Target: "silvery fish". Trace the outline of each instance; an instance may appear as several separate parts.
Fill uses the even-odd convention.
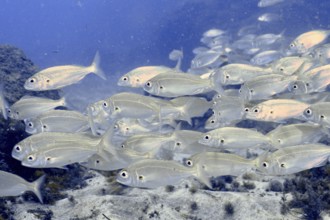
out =
[[[327,127],[328,129],[330,126],[330,110],[329,112],[330,106],[330,102],[319,102],[314,104],[313,104],[305,108],[304,113],[303,111],[303,116],[309,121],[320,124]]]
[[[272,131],[268,132],[266,136],[270,138],[272,145],[278,148],[286,147],[291,146],[303,144],[314,143],[318,142],[318,141],[328,133],[323,127],[323,126],[316,124],[304,123],[301,123],[297,124],[292,124],[286,125],[284,126],[280,125]]]
[[[5,98],[3,93],[4,93],[3,85],[1,83],[0,86],[0,111],[1,111],[4,118],[5,119],[7,120],[7,113],[9,106]]]
[[[97,134],[100,129],[102,130],[106,130],[109,128],[111,124],[111,120],[109,120],[110,116],[108,112],[104,109],[103,105],[105,101],[106,100],[101,100],[96,102],[88,105],[87,109],[89,124],[91,128],[93,135],[97,135]]]
[[[55,144],[52,148],[40,149],[27,155],[21,162],[22,166],[37,168],[63,168],[64,166],[78,162],[82,162],[87,160],[87,159],[100,151],[95,147],[91,147],[82,143],[78,144],[72,143],[65,143],[61,144]]]
[[[241,84],[258,76],[265,75],[272,73],[271,69],[268,69],[250,65],[244,64],[229,64],[222,67],[217,71],[215,73],[213,77],[215,82],[215,83],[219,83],[223,85],[237,85]]]
[[[304,65],[301,70],[301,72],[304,72],[311,68],[313,65],[314,67],[314,62],[311,58],[307,57],[304,57],[292,56],[290,57],[284,57],[278,60],[277,60],[270,64],[272,71],[276,74],[291,75],[295,73],[302,65]]]
[[[228,96],[224,95],[219,98],[213,101],[216,103],[212,106],[213,115],[206,121],[205,126],[206,129],[213,129],[230,125],[232,125],[242,120],[244,117],[246,109],[245,108],[244,102],[241,98],[232,96]]]
[[[199,143],[213,147],[217,148],[228,149],[243,149],[261,147],[270,145],[270,139],[266,136],[259,132],[249,129],[245,128],[231,127],[222,127],[224,128],[219,128],[205,133],[200,136]]]
[[[254,40],[254,45],[257,47],[264,47],[273,44],[283,38],[283,31],[282,33],[275,35],[277,34],[265,34],[257,36]]]
[[[170,52],[169,57],[170,60],[177,61],[177,63],[174,69],[178,71],[179,72],[180,72],[183,55],[183,53],[182,49],[180,50],[174,50]]]
[[[330,147],[326,145],[322,144],[305,144],[299,145],[291,146],[279,149],[272,153],[267,153],[260,156],[255,160],[258,160],[258,170],[262,173],[269,175],[287,175],[296,173],[316,167],[322,166],[326,164],[330,155]]]
[[[0,197],[14,196],[18,196],[23,194],[24,192],[28,191],[32,191],[38,198],[41,203],[43,203],[43,201],[41,193],[41,187],[43,184],[45,180],[45,175],[41,176],[40,178],[33,182],[28,182],[24,179],[16,175],[4,171],[0,171]]]
[[[164,97],[175,97],[189,95],[194,95],[209,92],[214,90],[212,81],[208,79],[202,79],[198,76],[193,74],[183,73],[177,73],[173,74],[169,73],[163,73],[165,74],[160,74],[154,77],[145,83],[144,87],[143,87],[145,91],[153,95]]]
[[[87,67],[71,65],[50,67],[39,72],[35,74],[31,77],[27,79],[23,87],[28,90],[37,91],[53,90],[62,88],[69,85],[76,83],[83,79],[88,73],[93,73],[105,80],[106,76],[100,68],[100,57],[98,52],[97,52],[91,65]]]
[[[133,187],[148,188],[156,188],[162,186],[171,185],[175,185],[183,179],[187,178],[191,176],[196,172],[193,168],[186,167],[179,163],[174,161],[157,160],[153,159],[145,160],[138,161],[132,164],[126,168],[120,171],[117,175],[117,182],[129,186]]]
[[[330,65],[326,65],[314,69],[305,73],[301,74],[303,75],[300,80],[304,83],[305,89],[304,87],[305,93],[321,92],[326,91],[327,87],[330,83]]]
[[[79,164],[90,169],[100,170],[107,171],[111,171],[121,169],[128,166],[130,164],[125,161],[121,160],[121,159],[114,156],[109,157],[111,158],[105,159],[97,154],[95,154],[87,159],[87,161],[82,162]]]
[[[132,70],[126,74],[125,74],[118,80],[117,85],[122,86],[132,87],[135,88],[139,88],[143,87],[146,82],[150,79],[159,74],[168,72],[172,72],[175,71],[171,68],[163,66],[141,66],[143,67],[139,67]]]
[[[324,64],[329,63],[330,55],[330,44],[325,44],[317,48],[315,48],[312,52],[312,57],[320,61],[320,63]]]
[[[222,53],[217,51],[212,50],[208,50],[208,51],[201,53],[197,54],[195,58],[191,61],[191,68],[194,69],[202,68],[207,67],[219,66],[223,61],[222,60]]]
[[[298,101],[289,99],[274,99],[272,100],[268,100],[260,103],[251,108],[246,114],[246,118],[249,119],[260,121],[268,121],[282,123],[291,118],[301,118],[305,109],[310,105],[303,102]]]
[[[273,96],[277,94],[282,93],[288,90],[290,85],[296,81],[297,77],[298,76],[284,76],[280,74],[268,74],[270,75],[266,75],[255,77],[255,78],[244,83],[241,87],[239,91],[240,93],[240,97],[244,100],[248,101],[261,100],[269,99]]]
[[[217,152],[203,152],[194,155],[190,158],[185,161],[186,166],[193,168],[197,172],[196,176],[199,180],[210,188],[213,188],[209,178],[214,177],[229,175],[233,176],[237,176],[241,175],[250,170],[256,168],[257,160],[250,160],[234,154],[225,153]]]
[[[59,145],[68,145],[72,144],[80,146],[81,145],[87,145],[91,147],[96,146],[100,141],[99,137],[96,137],[89,135],[81,133],[74,133],[52,132],[44,132],[42,133],[34,134],[24,139],[18,143],[14,146],[11,153],[12,157],[18,160],[22,160],[24,158],[29,154],[40,150],[48,148],[52,148]]]
[[[272,22],[277,21],[282,19],[282,16],[278,14],[272,13],[265,13],[263,14],[258,17],[258,21],[265,22]]]
[[[41,114],[45,112],[53,109],[59,106],[66,106],[65,97],[62,98],[58,100],[53,100],[51,99],[32,96],[28,96],[26,95],[16,102],[8,109],[9,114],[9,118],[10,117],[17,120],[22,120],[32,118],[34,118]]]
[[[285,0],[260,0],[258,3],[258,7],[262,7],[261,8],[265,7],[269,7],[280,3],[284,1]]]
[[[73,133],[78,132],[82,132],[87,130],[90,128],[89,124],[88,117],[77,111],[61,110],[50,110],[40,115],[33,119],[28,119],[24,121],[25,125],[25,131],[30,134],[33,134],[43,132],[69,132]]]
[[[302,54],[307,52],[314,47],[324,42],[328,37],[330,33],[330,31],[328,30],[315,30],[307,32],[306,32],[302,34],[297,37],[290,43],[289,48],[289,52],[294,53]]]
[[[133,135],[150,132],[158,130],[160,125],[159,124],[149,123],[147,124],[150,126],[143,126],[144,123],[140,123],[141,120],[137,119],[127,118],[122,118],[118,120],[117,120],[115,124],[114,125],[114,132],[117,134],[128,137]]]
[[[251,64],[261,66],[267,65],[268,64],[283,57],[282,53],[278,51],[274,50],[270,50],[266,51],[263,51],[257,54],[250,60]]]
[[[225,33],[226,32],[220,29],[213,28],[211,29],[210,29],[204,32],[203,35],[205,37],[211,37],[211,38],[219,36]]]

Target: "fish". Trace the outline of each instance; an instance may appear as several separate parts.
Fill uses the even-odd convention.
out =
[[[326,164],[330,155],[330,147],[326,145],[322,144],[301,144],[303,145],[298,145],[281,148],[271,153],[270,152],[263,154],[256,159],[258,162],[258,167],[257,169],[260,173],[273,176],[294,174],[299,172],[313,168],[322,166]]]
[[[217,70],[213,76],[214,85],[215,84],[219,83],[222,85],[239,85],[258,76],[265,75],[272,73],[271,69],[254,66],[246,64],[240,64],[234,63],[236,64],[229,64],[222,67]]]
[[[300,54],[307,53],[308,51],[324,42],[328,37],[330,33],[330,31],[328,30],[323,30],[319,29],[321,30],[315,30],[306,32],[302,34],[297,37],[290,43],[288,52],[291,53],[295,53]]]
[[[143,89],[150,94],[163,97],[171,98],[188,95],[193,95],[210,92],[214,90],[214,86],[212,80],[208,79],[202,79],[197,75],[185,73],[179,74],[175,73],[175,74],[166,73],[164,74],[160,74],[146,82]]]
[[[181,72],[181,65],[183,56],[183,52],[181,47],[181,50],[174,50],[170,52],[169,57],[170,60],[177,61],[177,63],[175,67],[173,68],[179,72]]]
[[[321,64],[325,64],[329,63],[330,55],[330,44],[324,44],[319,47],[315,48],[311,53],[311,56],[315,59],[319,60]]]
[[[274,74],[278,74],[289,75],[297,74],[297,71],[301,68],[300,72],[304,73],[315,65],[313,60],[312,59],[308,57],[290,56],[288,57],[284,57],[277,60],[271,63],[270,66]]]
[[[280,20],[281,20],[281,18],[282,16],[278,14],[274,13],[265,13],[263,14],[258,17],[258,21],[263,22],[269,22],[267,23],[274,22]]]
[[[171,185],[175,185],[183,179],[185,179],[193,175],[195,171],[194,170],[179,163],[175,161],[150,159],[146,160],[143,160],[133,163],[126,168],[118,172],[116,180],[121,184],[133,187],[146,188],[157,188],[162,186]]]
[[[330,128],[330,116],[329,112],[330,106],[330,102],[317,102],[305,108],[305,109],[303,112],[303,117],[307,120],[324,126],[328,128]]]
[[[50,110],[41,114],[35,118],[31,119],[27,119],[24,121],[25,125],[25,131],[30,134],[34,134],[42,132],[69,132],[73,133],[78,132],[84,132],[90,128],[89,124],[88,117],[77,111],[67,110]]]
[[[212,50],[208,50],[208,51],[200,53],[199,53],[192,59],[191,64],[191,68],[193,69],[197,69],[207,67],[211,67],[218,66],[223,62],[221,57],[222,53],[217,51]]]
[[[148,123],[149,126],[144,126],[143,127],[144,123],[140,123],[141,120],[137,119],[127,118],[121,118],[116,121],[114,125],[114,132],[119,135],[125,136],[127,137],[132,136],[137,134],[146,133],[158,130],[160,126],[159,124],[152,123]]]
[[[309,106],[309,104],[299,101],[288,99],[271,99],[273,100],[268,100],[260,103],[254,106],[250,110],[246,112],[246,118],[248,119],[260,121],[267,121],[279,123],[283,123],[287,120],[293,118],[302,118],[304,110]]]
[[[125,74],[118,80],[117,84],[118,86],[122,86],[136,88],[142,88],[147,81],[152,78],[159,74],[164,73],[173,72],[177,72],[173,69],[165,66],[143,66],[134,69]]]
[[[209,37],[211,38],[219,36],[225,33],[226,32],[220,29],[214,28],[213,28],[211,29],[210,29],[206,31],[203,33],[203,37]]]
[[[328,130],[327,132],[321,125],[309,123],[297,123],[299,124],[280,125],[266,134],[266,136],[270,138],[272,145],[276,147],[276,148],[280,148],[297,145],[304,144],[315,143],[319,141],[320,139],[328,134]]]
[[[18,120],[22,120],[27,119],[34,118],[43,113],[53,109],[60,106],[66,106],[66,102],[65,97],[63,97],[57,100],[54,100],[46,98],[26,95],[22,97],[16,102],[8,109],[9,117]]]
[[[265,47],[273,44],[277,42],[283,38],[283,36],[284,32],[283,32],[279,34],[271,34],[273,33],[264,34],[257,36],[254,39],[254,46],[257,47]]]
[[[11,155],[13,158],[21,161],[30,154],[45,149],[49,148],[53,148],[60,145],[67,146],[73,145],[80,146],[84,146],[92,148],[100,143],[100,137],[96,137],[91,135],[89,135],[82,133],[74,133],[52,132],[44,132],[42,133],[34,134],[22,140],[15,145],[12,150]]]
[[[260,0],[258,3],[258,7],[262,8],[264,7],[268,7],[278,4],[282,2],[284,2],[284,0]]]
[[[2,113],[4,119],[7,120],[8,116],[8,112],[7,112],[9,107],[8,103],[4,95],[4,88],[3,84],[0,84],[0,110]]]
[[[112,155],[107,159],[105,159],[97,154],[95,154],[87,159],[86,161],[78,163],[81,165],[87,168],[97,170],[107,171],[111,171],[121,169],[126,167],[130,164],[127,162],[120,159],[122,158],[118,158]]]
[[[263,51],[257,54],[253,57],[251,58],[250,63],[254,65],[260,66],[264,66],[270,63],[283,57],[282,53],[278,51],[274,50],[269,50],[267,51]]]
[[[102,79],[106,80],[106,76],[100,67],[100,56],[97,51],[93,61],[93,62],[90,66],[86,67],[82,66],[71,65],[61,66],[56,66],[45,69],[38,72],[26,80],[24,87],[26,90],[35,91],[41,91],[54,90],[58,89],[77,83],[83,79],[87,75],[90,73],[93,73],[97,75]]]
[[[87,106],[87,111],[89,123],[89,125],[91,129],[93,135],[97,135],[100,130],[107,130],[111,125],[110,115],[109,114],[104,107],[105,100],[99,100],[98,102],[92,103]]]
[[[223,127],[216,129],[212,130],[201,135],[198,141],[199,143],[216,148],[229,149],[240,149],[255,148],[262,147],[270,145],[270,139],[266,136],[259,132],[255,131],[251,129],[234,127]]]
[[[32,182],[28,182],[24,179],[17,175],[8,172],[2,171],[0,171],[0,197],[15,196],[17,196],[21,195],[27,191],[30,191],[34,193],[38,198],[41,203],[43,203],[43,200],[41,192],[41,188],[44,183],[45,179],[46,176],[44,175],[38,178],[36,181]]]
[[[247,101],[264,100],[270,99],[271,97],[284,92],[288,91],[291,85],[296,82],[296,81],[298,77],[294,75],[292,76],[284,76],[280,74],[270,74],[268,75],[264,75],[255,77],[255,78],[244,83],[239,90],[240,94],[239,94],[242,99]]]
[[[194,176],[199,180],[211,189],[213,188],[209,178],[213,177],[224,176],[228,175],[235,176],[239,176],[251,170],[256,169],[257,160],[250,160],[234,154],[217,152],[202,152],[197,154],[196,154],[189,158],[185,161],[185,165],[196,170],[197,174]]]

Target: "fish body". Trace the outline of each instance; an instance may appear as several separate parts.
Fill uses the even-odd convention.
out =
[[[326,164],[330,155],[330,147],[326,145],[322,144],[303,144],[299,145],[291,146],[279,149],[272,153],[268,153],[259,157],[258,162],[258,170],[263,173],[267,175],[287,175],[296,173],[316,167],[322,166]]]
[[[265,7],[269,7],[280,3],[284,1],[285,0],[260,0],[258,3],[258,7],[262,8]]]
[[[166,73],[164,74],[160,74],[146,82],[144,89],[147,92],[153,95],[164,97],[175,97],[189,95],[194,95],[209,92],[213,90],[212,80],[207,79],[203,79],[196,75],[192,74],[185,73],[179,74],[174,74]]]
[[[229,64],[222,67],[214,74],[214,78],[215,82],[218,82],[223,85],[239,85],[258,76],[270,74],[272,70],[264,68],[250,65],[246,64]]]
[[[303,102],[298,101],[289,99],[271,99],[273,100],[268,100],[260,103],[251,108],[246,114],[246,118],[249,119],[260,121],[268,121],[282,123],[291,118],[301,118],[304,111],[309,105]]]
[[[175,72],[175,70],[171,68],[164,66],[141,66],[143,67],[139,67],[132,70],[126,74],[125,74],[118,80],[117,85],[122,86],[137,88],[142,88],[147,81],[152,78],[159,74],[164,73],[171,72]]]
[[[271,74],[267,75],[259,76],[255,78],[244,83],[241,87],[240,92],[240,96],[242,99],[247,101],[262,100],[268,99],[275,95],[286,91],[289,87],[297,78],[297,76],[284,76],[280,74]]]
[[[26,95],[16,102],[11,106],[10,107],[8,111],[9,113],[9,117],[10,117],[17,120],[22,120],[27,119],[34,118],[43,113],[53,109],[59,106],[66,106],[65,97],[62,98],[58,100],[53,100],[51,99],[32,96],[28,96]]]
[[[156,188],[161,186],[170,185],[174,185],[183,179],[185,179],[193,175],[195,171],[194,170],[179,163],[174,161],[157,160],[153,159],[143,160],[133,163],[126,168],[120,171],[117,176],[117,182],[129,186],[133,187],[148,188]]]
[[[50,110],[40,115],[33,119],[28,119],[24,121],[26,126],[25,132],[32,134],[43,132],[69,132],[73,133],[86,131],[89,127],[88,117],[79,112],[75,111],[63,110]]]
[[[257,36],[254,40],[254,45],[257,47],[264,47],[273,44],[279,40],[283,37],[283,34],[264,34]]]
[[[245,128],[229,127],[223,127],[207,132],[200,136],[199,143],[213,147],[217,148],[228,149],[243,149],[252,148],[269,145],[271,140],[266,136],[259,132],[249,129]]]
[[[314,30],[312,31],[306,32],[300,35],[295,39],[293,40],[289,46],[289,51],[295,53],[301,54],[305,53],[309,51],[316,46],[324,42],[328,37],[330,33],[330,31],[328,30]]]
[[[263,66],[268,64],[274,61],[279,59],[283,56],[281,52],[274,50],[267,50],[269,51],[264,51],[257,54],[250,60],[251,64],[259,66]]]
[[[273,146],[277,148],[281,148],[291,146],[303,144],[314,143],[318,142],[320,139],[326,135],[326,131],[325,130],[322,126],[317,124],[304,123],[301,123],[297,124],[291,124],[283,126],[279,126],[273,130],[268,133],[267,134],[271,141]]]
[[[304,72],[311,68],[314,64],[314,61],[311,59],[307,57],[290,56],[288,57],[284,57],[275,61],[274,62],[270,64],[272,70],[274,74],[292,75],[303,65],[304,65],[301,70],[301,72]]]
[[[45,180],[45,176],[41,176],[40,178],[33,182],[28,182],[24,179],[14,174],[3,171],[0,171],[0,197],[13,196],[17,196],[21,195],[25,192],[28,191],[32,191],[38,198],[41,203],[43,203],[43,201],[41,193],[41,187],[43,184]]]
[[[210,188],[212,188],[209,178],[214,177],[230,175],[233,176],[237,176],[241,175],[250,170],[255,168],[257,161],[253,160],[246,159],[240,156],[233,154],[217,152],[203,152],[196,154],[191,157],[185,161],[186,166],[190,167],[196,170],[197,174],[196,175],[197,179],[198,179],[205,184]]]
[[[50,67],[39,72],[35,74],[31,77],[27,79],[23,87],[28,90],[37,91],[53,90],[62,88],[69,85],[76,83],[83,79],[88,73],[93,73],[99,76],[105,81],[106,77],[103,72],[100,68],[100,57],[98,52],[97,52],[91,65],[87,67],[71,65]]]
[[[273,13],[265,13],[263,14],[258,17],[258,21],[263,22],[268,22],[268,23],[276,21],[281,20],[281,15]]]
[[[222,59],[221,57],[222,53],[217,51],[212,50],[208,50],[208,51],[201,53],[197,54],[195,58],[191,61],[191,68],[194,69],[202,68],[207,67],[218,66],[220,61],[220,64]]]

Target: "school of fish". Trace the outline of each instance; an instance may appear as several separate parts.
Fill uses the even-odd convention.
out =
[[[144,66],[135,68],[118,79],[118,86],[134,88],[136,92],[121,92],[89,104],[84,112],[79,112],[69,108],[65,96],[58,100],[29,96],[25,96],[10,105],[6,102],[1,86],[0,101],[0,109],[4,118],[24,121],[27,133],[31,134],[13,147],[11,156],[20,161],[23,166],[35,168],[63,168],[70,164],[77,163],[91,169],[107,171],[118,170],[117,182],[131,187],[152,188],[168,185],[174,185],[186,178],[195,178],[212,189],[211,178],[225,175],[238,176],[250,171],[263,175],[288,175],[324,165],[328,162],[330,154],[330,146],[324,144],[329,137],[330,121],[330,101],[328,85],[330,84],[330,47],[327,43],[330,30],[313,30],[300,34],[287,45],[283,47],[282,42],[285,33],[245,34],[240,30],[238,40],[232,41],[226,31],[214,28],[205,32],[200,41],[205,45],[194,49],[195,56],[191,63],[190,69],[184,72],[180,69],[183,56],[182,50],[175,50],[170,53],[169,58],[178,62],[175,68],[163,66]],[[108,80],[100,67],[100,56],[98,51],[91,65],[86,67],[71,65],[51,67],[34,74],[24,84],[25,90],[36,91],[56,90],[77,83],[90,73],[96,74],[104,80]],[[34,192],[42,203],[43,199],[40,192],[45,176],[31,183],[13,174],[0,171],[0,196],[16,196],[28,191]],[[269,2],[274,4],[282,1],[260,1],[258,7],[268,7]],[[276,16],[268,14],[257,19],[265,21]],[[266,123],[268,129],[262,128]]]

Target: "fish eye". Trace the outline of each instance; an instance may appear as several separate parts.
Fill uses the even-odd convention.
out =
[[[181,143],[180,142],[176,142],[175,146],[176,145],[177,146],[181,146]]]
[[[309,108],[305,110],[305,114],[309,116],[312,115],[312,110]]]
[[[138,78],[136,78],[136,82],[140,82],[140,79]]]
[[[281,168],[285,168],[285,164],[283,163],[281,163],[280,166]]]
[[[47,129],[47,126],[45,125],[42,126],[44,127],[42,128]]]
[[[295,47],[295,46],[292,42],[289,46],[292,48]]]
[[[229,79],[230,77],[227,73],[225,76],[226,79]]]
[[[128,127],[126,127],[125,130],[128,131],[131,129]]]
[[[204,138],[204,140],[209,140],[210,138],[210,136],[209,135],[205,135]]]
[[[186,160],[185,164],[190,167],[194,166],[193,165],[193,161],[191,160]]]
[[[320,119],[324,119],[326,117],[324,115],[320,115]]]
[[[100,160],[97,160],[95,161],[97,165],[98,164],[100,163]]]
[[[125,148],[125,145],[123,144],[122,143],[121,148]]]
[[[254,108],[253,111],[254,113],[258,113],[259,112],[259,108]]]
[[[33,127],[33,123],[31,121],[30,123],[29,121],[28,126],[32,128]]]
[[[281,144],[283,142],[281,141],[283,140],[279,139],[276,141]]]
[[[108,106],[107,102],[103,102],[103,106],[105,107],[109,107]]]
[[[158,87],[161,89],[163,89],[163,86]]]
[[[249,108],[245,108],[244,111],[247,112],[249,111]]]
[[[128,77],[126,76],[125,75],[122,79],[122,81],[128,81]]]
[[[148,87],[151,87],[152,85],[152,84],[149,80],[148,83],[147,81],[145,85]]]
[[[14,148],[16,152],[21,152],[22,150],[21,146],[17,145],[14,147]]]
[[[141,175],[139,175],[138,179],[141,180],[143,180],[145,178]]]
[[[264,168],[268,168],[268,163],[267,162],[263,162],[262,165]]]
[[[298,89],[298,85],[296,84],[295,84],[291,87],[294,89]]]
[[[223,144],[225,141],[224,139],[221,139],[220,142],[221,143]]]
[[[45,81],[48,83],[51,81],[48,79]]]
[[[114,111],[118,111],[119,109],[119,107],[117,105],[114,109],[116,110]]]
[[[215,122],[215,120],[211,120],[210,123],[214,124]]]
[[[117,130],[119,127],[116,123],[113,127],[114,130]]]
[[[252,89],[250,89],[250,93],[254,93],[254,90]]]
[[[46,160],[46,161],[50,161],[51,159],[51,157],[47,157]]]
[[[128,178],[128,174],[127,171],[123,170],[120,172],[120,176],[123,178]]]
[[[278,69],[282,72],[284,71],[284,68],[282,68]]]
[[[6,112],[11,113],[11,110],[9,109],[6,110],[8,111]]]
[[[31,83],[35,83],[36,82],[36,78],[30,78],[29,81]]]
[[[29,156],[27,157],[29,158],[27,158],[29,162],[31,162],[35,160],[35,157],[31,155]]]

